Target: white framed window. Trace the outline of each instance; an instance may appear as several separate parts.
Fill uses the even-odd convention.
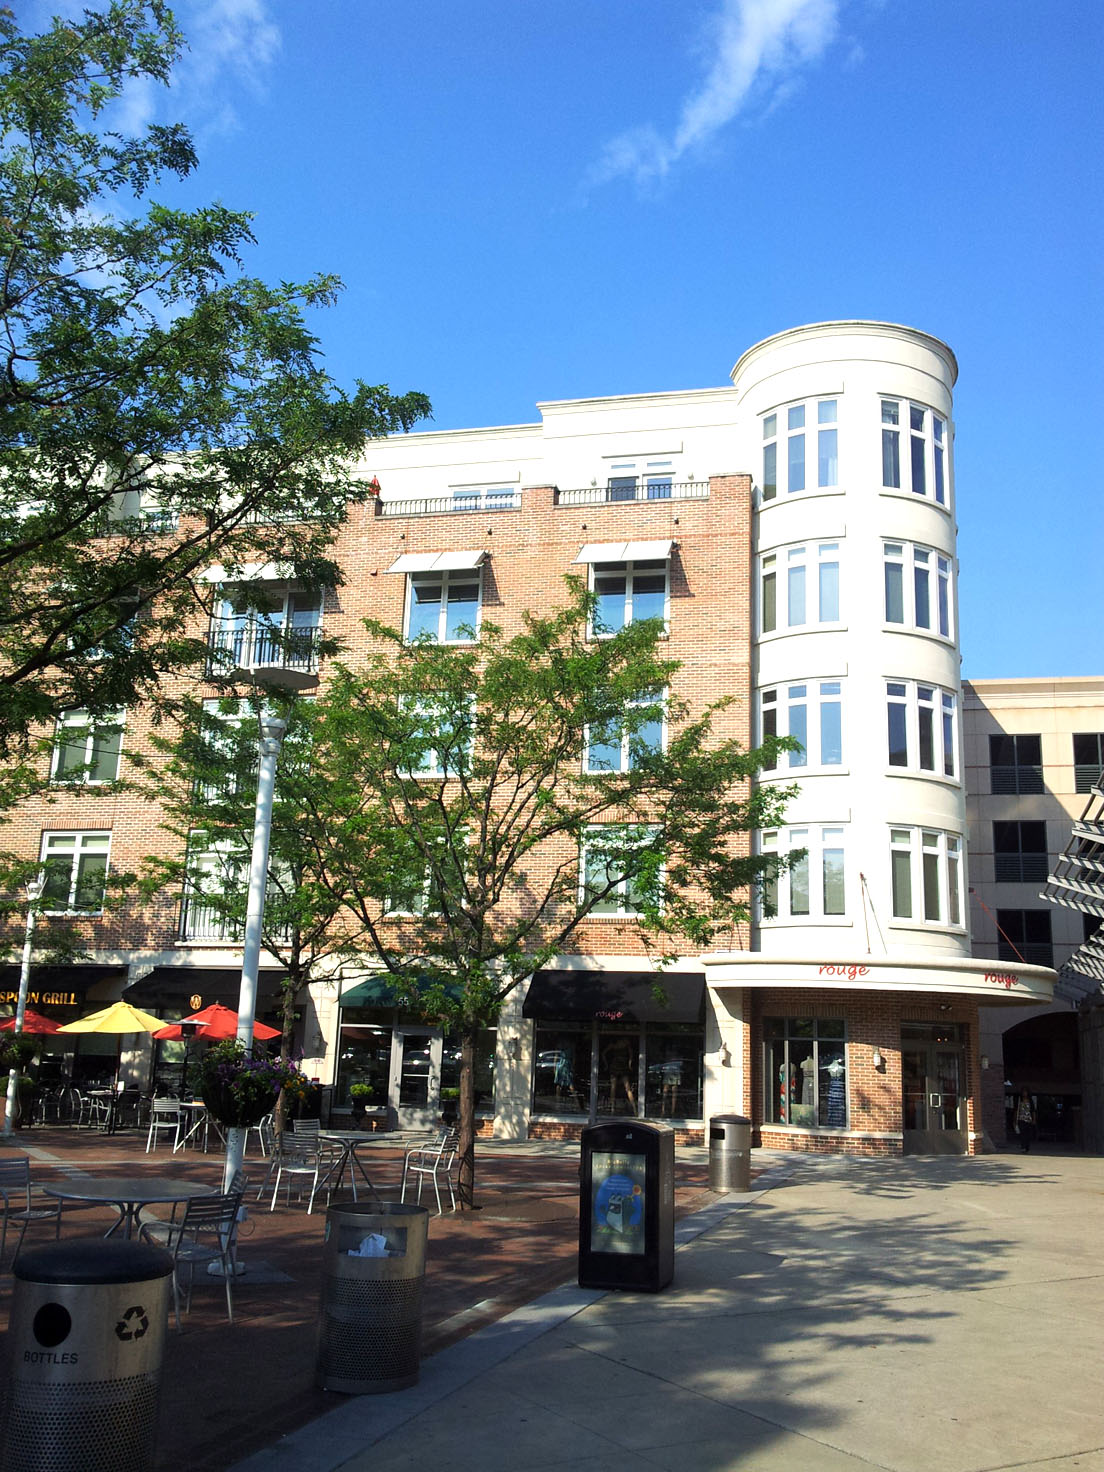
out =
[[[589,912],[594,915],[632,916],[642,912],[644,900],[644,886],[634,873],[626,873],[626,853],[649,848],[659,830],[650,825],[597,825],[588,829],[583,842],[580,866],[580,905],[594,899]]]
[[[883,398],[881,404],[883,486],[887,489],[901,490],[925,497],[945,507],[948,497],[947,457],[949,445],[947,421],[929,407],[907,400]]]
[[[887,541],[883,543],[885,623],[927,631],[948,639],[953,638],[954,626],[950,559],[934,549],[917,544]]]
[[[963,912],[962,893],[962,839],[960,835],[923,827],[895,826],[890,829],[891,911],[894,918],[949,928],[961,928]]]
[[[954,693],[937,686],[910,680],[886,682],[887,706],[888,766],[956,778],[959,773],[957,726],[957,701]]]
[[[117,780],[126,712],[121,709],[95,718],[84,709],[66,711],[58,717],[51,760],[50,781],[61,784],[87,785],[113,782]]]
[[[667,691],[649,692],[626,703],[624,718],[611,720],[601,725],[593,724],[586,727],[585,735],[584,771],[592,775],[610,772],[623,773],[633,769],[642,757],[660,752],[665,748]]]
[[[520,505],[519,493],[516,487],[504,485],[475,486],[453,487],[451,492],[453,509],[459,511],[497,511],[514,509]]]
[[[42,898],[49,913],[98,915],[103,911],[111,836],[110,832],[81,831],[64,833],[48,831],[43,834],[40,854],[45,880]]]
[[[441,643],[458,644],[478,642],[482,585],[481,568],[466,568],[411,573],[408,577],[407,612],[404,634],[410,643],[419,638]]]
[[[790,736],[801,743],[801,749],[784,754],[780,764],[792,769],[814,770],[821,768],[839,768],[843,762],[842,681],[815,679],[766,687],[759,692],[760,738]],[[779,770],[773,766],[763,768],[764,773]]]
[[[593,637],[610,636],[631,623],[653,618],[662,619],[666,631],[669,617],[669,559],[644,559],[621,562],[599,562],[591,564],[591,587],[596,599],[590,632]]]
[[[428,696],[404,701],[405,713],[410,716],[412,725],[409,734],[417,760],[404,775],[423,778],[443,779],[460,775],[469,768],[474,739],[474,697],[468,697],[459,708],[446,708],[444,703]]]
[[[278,583],[229,586],[222,589],[211,625],[209,638],[213,663],[233,669],[250,669],[264,665],[307,670],[315,669],[322,602],[322,594]]]
[[[762,832],[759,851],[768,855],[784,854],[797,850],[805,850],[785,871],[763,883],[760,917],[763,922],[819,922],[845,918],[846,914],[846,894],[845,825],[806,825]]]
[[[187,862],[188,872],[181,904],[179,933],[182,941],[226,942],[240,944],[243,938],[249,873],[250,853],[233,840],[218,840],[201,830],[194,830],[189,838]],[[270,864],[266,888],[266,930],[271,934],[274,909],[279,900],[294,893],[295,886],[291,873],[273,860]],[[234,893],[234,903],[229,906],[213,902],[228,892]]]
[[[838,460],[837,399],[823,398],[780,407],[761,417],[763,452],[761,493],[764,503],[780,495],[790,495],[806,491],[833,488],[838,485]]]
[[[670,499],[674,480],[674,462],[671,458],[650,460],[628,460],[610,463],[607,479],[607,498],[610,502]]]
[[[761,632],[768,633],[783,629],[839,624],[841,611],[840,580],[840,541],[825,541],[792,546],[762,555],[760,562],[760,610]]]

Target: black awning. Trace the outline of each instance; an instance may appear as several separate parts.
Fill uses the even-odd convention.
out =
[[[236,1010],[240,995],[241,969],[173,966],[158,966],[124,990],[124,999],[144,1008],[184,1006],[187,1011],[197,1011],[213,1002],[219,1002]],[[279,999],[283,971],[267,969],[259,971],[257,997],[258,1006],[272,1007]],[[190,1005],[194,996],[202,999],[194,1006]]]
[[[96,983],[110,979],[124,979],[126,974],[126,966],[101,964],[69,965],[32,965],[29,978],[28,1002],[31,1007],[76,1005],[81,1002],[87,989]],[[21,969],[19,965],[0,965],[0,1005],[16,1006]]]
[[[694,973],[638,973],[550,970],[536,972],[523,1004],[523,1014],[526,1018],[544,1020],[582,1019],[604,1021],[655,1022],[698,1022],[704,1019],[704,976]],[[666,1004],[656,996],[657,986],[666,997]]]

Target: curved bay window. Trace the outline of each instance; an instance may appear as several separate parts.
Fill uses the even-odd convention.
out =
[[[847,1128],[847,1093],[845,1025],[842,1019],[786,1018],[767,1018],[763,1022],[765,1058],[765,1120],[769,1123],[806,1127]]]

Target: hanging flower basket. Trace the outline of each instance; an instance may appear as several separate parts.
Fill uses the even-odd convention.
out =
[[[274,1109],[281,1089],[297,1085],[302,1076],[294,1064],[262,1055],[248,1057],[242,1044],[229,1039],[209,1049],[201,1067],[200,1092],[207,1109],[215,1120],[228,1127],[247,1128],[253,1126]]]

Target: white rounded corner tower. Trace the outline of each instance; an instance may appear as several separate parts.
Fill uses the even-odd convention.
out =
[[[772,336],[747,350],[733,368],[739,462],[754,472],[752,659],[756,739],[776,734],[795,743],[760,781],[796,786],[783,827],[758,837],[764,851],[794,856],[757,906],[749,950],[707,957],[706,971],[716,1007],[745,1025],[743,1100],[764,1146],[815,1151],[973,1153],[982,1149],[977,1006],[998,1001],[1048,1000],[1053,972],[972,960],[970,950],[958,617],[952,392],[958,369],[952,349],[928,333],[883,322],[843,321],[804,326]]]

